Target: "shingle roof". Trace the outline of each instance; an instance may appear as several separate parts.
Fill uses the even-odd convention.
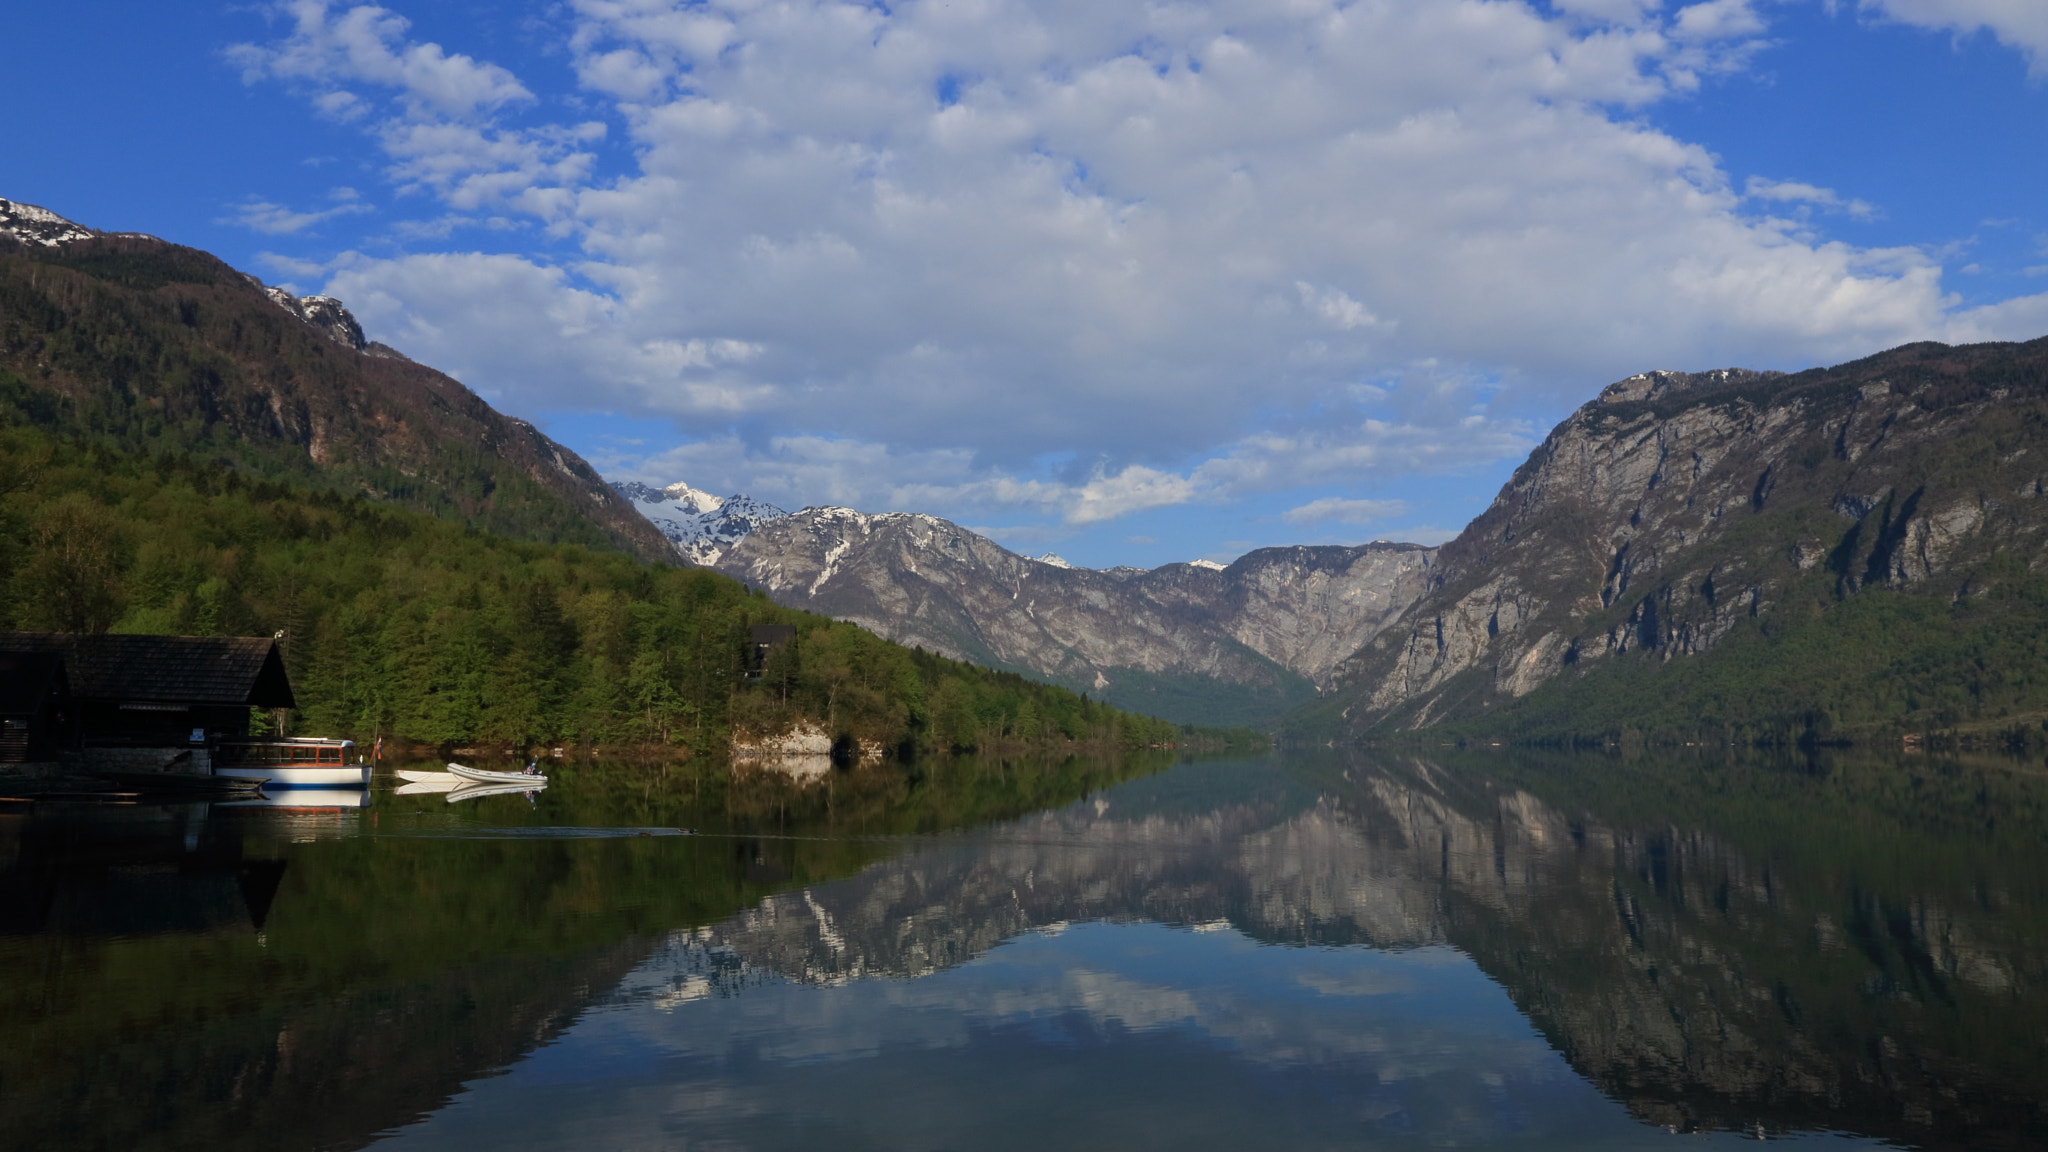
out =
[[[296,707],[292,689],[273,638],[94,635],[58,633],[0,633],[0,652],[57,652],[65,655],[73,697],[82,700],[109,700],[231,706]]]

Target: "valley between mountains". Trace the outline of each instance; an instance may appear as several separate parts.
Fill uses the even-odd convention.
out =
[[[1225,566],[1186,564],[1093,571],[1020,555],[937,517],[812,507],[793,514],[735,497],[732,507],[687,487],[621,489],[692,558],[794,604],[962,659],[1030,672],[1166,718],[1283,726],[1300,738],[1362,740],[1422,729],[1555,740],[1708,737],[1817,742],[1930,729],[1977,732],[2024,745],[2048,731],[2048,581],[2048,339],[2025,344],[1913,345],[1826,370],[1649,372],[1610,385],[1551,432],[1482,516],[1440,549],[1399,543],[1258,549]]]
[[[1316,742],[1381,740],[1406,733],[1561,741],[1640,739],[1826,743],[1945,731],[2030,747],[2048,725],[2048,343],[1905,346],[1836,367],[1799,372],[1648,372],[1611,384],[1557,426],[1469,527],[1439,548],[1398,542],[1261,548],[1234,560],[1092,570],[1018,553],[935,515],[820,507],[789,511],[753,498],[603,479],[587,462],[528,423],[499,413],[467,386],[367,338],[342,301],[273,289],[204,253],[143,235],[96,231],[34,206],[0,200],[0,420],[174,473],[199,467],[426,514],[499,539],[597,550],[721,573],[781,606],[845,622],[905,646],[1086,693],[1092,701],[1181,723],[1257,726]],[[296,590],[243,567],[231,542],[172,577],[146,575],[151,558],[124,554],[117,524],[105,552],[100,626],[251,627],[308,618]],[[40,519],[11,526],[30,551],[79,552]],[[959,713],[956,736],[1008,731],[1015,717]],[[620,653],[584,652],[601,678],[626,678]],[[9,461],[0,483],[34,486],[35,462]],[[41,610],[19,586],[7,611],[24,621]],[[0,576],[27,580],[41,553]],[[195,609],[203,595],[247,609]],[[925,723],[909,702],[899,725]]]

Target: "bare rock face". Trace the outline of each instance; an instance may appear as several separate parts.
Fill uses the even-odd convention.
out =
[[[283,289],[262,285],[263,292],[274,302],[332,341],[354,351],[375,355],[399,356],[396,352],[380,344],[374,347],[382,352],[374,351],[357,320],[339,299],[321,295],[294,297]]]
[[[2022,345],[1914,345],[1836,368],[1792,375],[1743,371],[1644,374],[1613,384],[1554,430],[1478,519],[1440,551],[1421,599],[1336,669],[1348,732],[1390,723],[1407,729],[1482,712],[1564,673],[1622,653],[1647,650],[1668,661],[1708,651],[1742,620],[1770,613],[1793,580],[1826,564],[1837,596],[1874,584],[1967,595],[1989,587],[1979,567],[1997,553],[2037,571],[2048,559],[2044,415],[2048,415],[2048,340]]]
[[[943,519],[917,514],[868,515],[842,508],[811,508],[760,525],[726,549],[714,567],[765,590],[780,603],[852,621],[891,639],[982,664],[1027,670],[1119,702],[1118,688],[1128,681],[1162,677],[1253,688],[1296,700],[1420,593],[1434,550],[1406,544],[1265,549],[1225,567],[1177,563],[1155,569],[1096,571],[1025,557]]]

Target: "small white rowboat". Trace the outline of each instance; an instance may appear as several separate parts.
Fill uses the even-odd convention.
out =
[[[488,771],[472,768],[451,762],[447,766],[450,772],[462,779],[476,783],[493,784],[518,784],[530,786],[537,782],[545,783],[548,777],[536,773]]]
[[[452,773],[418,770],[398,769],[395,774],[402,780],[413,783],[446,784],[453,786],[460,783],[463,779]]]
[[[545,779],[537,777],[526,777],[527,783],[466,783],[449,791],[446,796],[446,801],[451,804],[470,799],[499,795],[513,795],[540,791],[547,787]]]

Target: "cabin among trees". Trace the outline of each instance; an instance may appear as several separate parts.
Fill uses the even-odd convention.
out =
[[[215,741],[248,736],[252,709],[277,709],[297,706],[276,640],[267,638],[118,635],[74,633],[0,633],[0,762],[14,756],[9,740],[19,730],[22,750],[16,762],[55,759],[58,753],[74,753],[91,767],[153,768],[183,756],[195,770],[206,767],[205,752]]]

